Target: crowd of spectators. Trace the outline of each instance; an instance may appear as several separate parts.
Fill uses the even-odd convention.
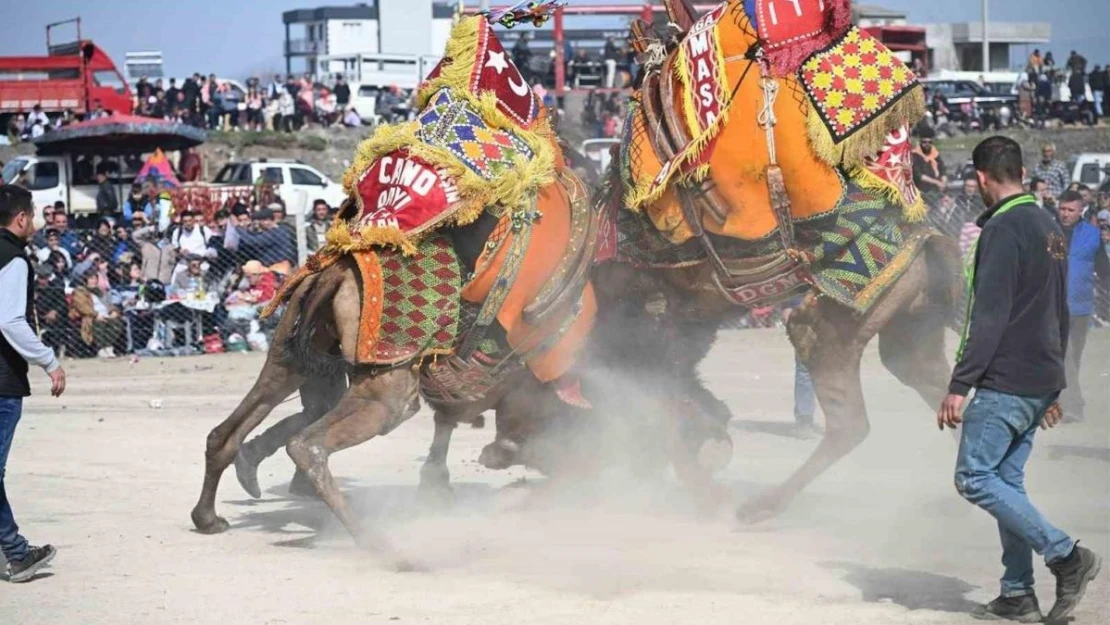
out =
[[[965,132],[977,130],[996,130],[1016,124],[1041,128],[1050,123],[1096,125],[1101,118],[1110,116],[1106,104],[1110,102],[1110,64],[1088,67],[1087,58],[1073,50],[1064,64],[1058,67],[1051,50],[1042,55],[1037,48],[1031,54],[1023,71],[1008,98],[994,99],[985,104],[974,98],[966,98],[957,105],[950,103],[947,97],[938,90],[930,90],[926,84],[929,124],[939,132],[950,134],[957,128]],[[985,87],[985,79],[981,76],[981,87]]]
[[[324,82],[307,73],[299,77],[276,75],[266,84],[258,76],[247,79],[244,88],[211,74],[206,78],[196,72],[179,86],[174,78],[151,81],[141,77],[135,88],[135,109],[138,115],[163,119],[205,128],[232,131],[246,130],[259,131],[268,129],[290,132],[314,125],[325,127],[338,125],[357,127],[363,124],[353,105],[351,88],[343,75],[338,74]]]
[[[188,210],[161,211],[164,205],[155,188],[135,185],[121,212],[97,215],[91,228],[75,230],[62,202],[43,208],[44,225],[30,243],[37,285],[35,300],[36,320],[47,344],[73,357],[113,357],[124,354],[183,354],[264,348],[274,323],[259,319],[259,313],[272,299],[280,283],[299,264],[296,231],[280,199],[262,207],[251,196],[235,201],[206,220],[201,213]],[[335,211],[322,200],[316,200],[306,231],[306,247],[312,251],[320,248]]]

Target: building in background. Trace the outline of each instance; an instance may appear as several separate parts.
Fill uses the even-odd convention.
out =
[[[944,70],[982,71],[982,22],[958,22],[925,25],[931,56],[931,67]],[[997,71],[1019,70],[1034,47],[1044,48],[1051,40],[1051,25],[1047,22],[1006,22],[990,21],[988,34],[990,53],[990,70]],[[1065,52],[1060,58],[1066,58]]]
[[[351,6],[333,6],[287,11],[282,14],[286,34],[284,48],[287,74],[294,72],[293,59],[303,59],[303,70],[318,75],[343,73],[356,78],[366,70],[368,62],[379,67],[391,56],[399,65],[401,58],[440,57],[449,37],[456,6],[443,1],[427,0],[377,0],[372,3],[362,3]]]

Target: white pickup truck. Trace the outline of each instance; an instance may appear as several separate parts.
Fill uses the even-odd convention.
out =
[[[20,183],[32,192],[33,200],[37,210],[60,201],[64,202],[71,214],[78,215],[96,212],[97,184],[93,173],[101,163],[100,157],[80,157],[67,154],[57,155],[24,155],[16,157],[6,163],[0,173],[4,184]],[[137,172],[112,173],[109,177],[121,203],[137,173]],[[110,158],[110,163],[115,166],[113,172],[128,168],[128,164]]]
[[[231,162],[224,166],[213,179],[212,185],[251,185],[262,182],[274,185],[281,197],[287,201],[295,197],[297,192],[304,192],[307,201],[306,213],[311,211],[312,202],[318,199],[322,199],[328,202],[329,206],[337,207],[346,199],[346,194],[341,184],[333,181],[314,167],[293,159],[263,159],[253,161]]]

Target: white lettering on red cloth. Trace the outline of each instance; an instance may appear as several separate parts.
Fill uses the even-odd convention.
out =
[[[424,161],[402,150],[380,157],[362,176],[356,184],[362,209],[358,226],[388,227],[397,228],[406,233],[418,233],[433,227],[449,214],[451,206],[459,201],[459,193],[451,177]]]

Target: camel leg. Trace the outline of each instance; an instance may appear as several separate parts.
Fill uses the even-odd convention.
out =
[[[287,451],[299,469],[304,472],[319,495],[361,546],[379,551],[389,551],[384,539],[371,530],[363,527],[337,486],[328,465],[329,456],[338,451],[352,447],[390,430],[415,412],[418,385],[415,373],[410,368],[399,368],[375,376],[370,371],[359,371],[352,374],[351,387],[338,405],[319,420],[295,436],[287,445]]]
[[[243,444],[234,460],[237,479],[245,491],[256,499],[262,497],[257,475],[259,464],[285,446],[292,437],[332,409],[342,397],[346,390],[346,372],[341,372],[329,378],[312,378],[302,385],[300,391],[303,410],[280,421],[261,434]],[[298,472],[290,483],[290,494],[310,495],[314,494],[308,484],[306,476]],[[307,492],[303,487],[308,486]]]
[[[275,407],[296,390],[303,380],[303,376],[269,358],[255,384],[232,414],[223,422],[211,431],[207,438],[205,475],[199,499],[191,514],[194,525],[201,533],[211,534],[222,532],[229,527],[228,522],[215,513],[215,498],[222,473],[232,462],[246,436],[272,412]]]
[[[448,416],[438,409],[434,416],[434,434],[427,458],[422,466],[420,475],[419,492],[422,498],[431,501],[449,501],[453,494],[450,484],[450,473],[447,467],[446,462],[452,435],[457,425],[456,421]]]
[[[813,309],[797,311],[790,320],[792,334],[799,325],[807,325],[813,334],[812,348],[805,353],[803,359],[812,376],[816,394],[826,418],[826,430],[820,443],[803,465],[781,485],[745,504],[737,511],[737,518],[744,522],[756,522],[778,515],[810,483],[864,441],[869,433],[869,425],[860,377],[860,361],[866,344],[896,317],[918,309],[927,280],[927,267],[924,255],[920,255],[880,302],[876,303],[866,315],[858,318],[849,310],[827,299],[819,299]]]

